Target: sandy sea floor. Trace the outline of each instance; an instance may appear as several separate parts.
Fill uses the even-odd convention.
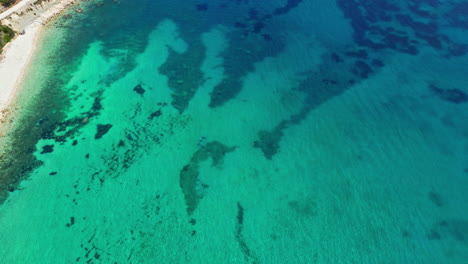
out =
[[[32,157],[39,162],[0,208],[0,263],[387,263],[446,263],[463,264],[468,258],[468,212],[466,188],[468,184],[468,103],[455,101],[434,87],[468,92],[464,69],[468,62],[467,56],[445,56],[427,45],[418,46],[418,55],[386,49],[378,52],[368,49],[368,56],[383,62],[366,76],[347,71],[356,58],[342,54],[358,50],[349,19],[342,15],[339,4],[305,0],[295,8],[274,9],[277,17],[267,20],[262,42],[255,37],[239,38],[235,27],[211,21],[200,32],[187,29],[197,17],[176,18],[185,11],[169,16],[160,15],[157,5],[141,0],[142,9],[134,11],[153,17],[117,25],[121,30],[82,38],[83,44],[72,44],[76,52],[67,52],[63,46],[73,37],[62,36],[45,40],[40,49],[49,49],[34,60],[30,71],[37,70],[24,83],[25,89],[36,87],[59,103],[48,108],[32,99],[24,108],[42,112],[40,117],[26,118],[35,131],[50,125],[53,130],[38,137]],[[46,32],[66,32],[75,23],[102,25],[99,8],[86,19],[60,21]],[[240,2],[226,8],[234,18],[238,10],[255,8],[259,14],[271,12],[270,7]],[[232,97],[218,85],[229,83],[231,76],[241,89]],[[108,2],[102,8],[111,16],[130,3],[122,1],[120,8]],[[212,5],[193,4],[197,13],[211,15]],[[68,68],[58,69],[59,60],[67,60]],[[44,60],[57,63],[49,67],[40,63]],[[281,49],[275,50],[277,38],[283,43]],[[137,31],[133,23],[147,25]],[[274,6],[282,6],[282,1],[273,1]],[[338,63],[333,54],[344,58]]]

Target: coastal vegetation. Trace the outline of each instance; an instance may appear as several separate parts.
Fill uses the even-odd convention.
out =
[[[0,4],[6,7],[8,7],[12,5],[17,1],[15,0],[0,0]]]
[[[15,36],[15,32],[9,27],[4,25],[0,25],[0,53],[1,53],[4,46]]]

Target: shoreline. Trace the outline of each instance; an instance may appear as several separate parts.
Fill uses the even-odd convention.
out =
[[[17,108],[15,104],[15,100],[18,96],[23,81],[34,56],[41,38],[43,30],[47,22],[74,4],[76,0],[52,0],[43,6],[47,6],[41,10],[34,10],[40,14],[32,18],[25,17],[26,23],[17,15],[19,11],[35,1],[36,0],[24,0],[1,14],[2,21],[16,19],[17,24],[16,31],[20,32],[24,30],[24,34],[17,34],[13,40],[5,46],[3,51],[0,55],[0,80],[2,80],[0,87],[0,130],[4,132],[8,130],[9,124],[13,121],[9,118]],[[8,12],[8,15],[3,15]]]

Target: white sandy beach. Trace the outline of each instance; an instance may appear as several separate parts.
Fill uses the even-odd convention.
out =
[[[3,24],[17,24],[12,27],[17,31],[23,29],[25,34],[19,35],[5,47],[0,57],[0,119],[4,118],[10,111],[16,94],[17,94],[20,83],[33,56],[39,39],[41,30],[44,26],[45,22],[63,10],[68,6],[74,3],[74,0],[52,0],[48,3],[43,5],[35,10],[33,17],[27,14],[19,17],[18,13],[24,9],[29,7],[36,0],[24,0],[0,14],[0,19]]]

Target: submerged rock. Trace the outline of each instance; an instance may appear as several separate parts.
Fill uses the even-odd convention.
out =
[[[447,101],[457,104],[462,103],[468,102],[468,94],[460,90],[455,88],[453,89],[446,89],[440,88],[434,85],[430,85],[430,90],[437,96],[441,99]]]
[[[143,96],[145,92],[145,88],[144,90],[141,84],[138,84],[138,85],[134,87],[133,91],[134,91],[140,95],[142,95]]]
[[[197,4],[196,6],[196,10],[199,11],[207,11],[208,9],[208,5],[207,3],[203,3],[201,4]]]
[[[197,208],[200,201],[203,197],[203,189],[208,188],[208,185],[204,184],[199,181],[199,171],[200,163],[208,159],[212,159],[212,166],[220,168],[223,162],[225,155],[235,150],[237,147],[229,147],[217,141],[207,142],[206,145],[195,152],[192,157],[189,163],[183,167],[179,174],[179,184],[183,192],[187,208],[188,215],[191,215]]]
[[[161,110],[158,110],[152,113],[151,114],[149,118],[151,120],[152,120],[157,117],[161,116],[162,114]]]
[[[42,154],[50,153],[53,152],[54,146],[55,145],[47,145],[43,146],[41,153]]]
[[[99,139],[103,137],[111,128],[112,126],[111,124],[107,124],[103,125],[104,124],[98,124],[97,127],[97,132],[95,136],[95,139]]]

